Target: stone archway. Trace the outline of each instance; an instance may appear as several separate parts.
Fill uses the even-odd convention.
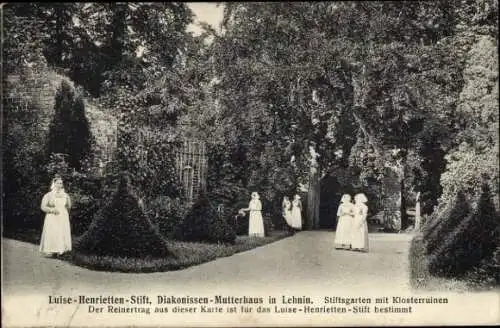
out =
[[[324,176],[320,181],[319,219],[317,229],[321,230],[325,229],[332,230],[336,230],[337,220],[337,211],[342,195],[347,193],[348,194],[353,195],[358,191],[351,181],[346,183],[346,179],[352,179],[346,173],[345,169],[339,168],[334,171]],[[342,176],[342,178],[338,177]]]
[[[335,230],[337,225],[336,218],[336,213],[338,205],[341,195],[340,185],[336,177],[329,175],[323,178],[320,182],[320,193],[319,216],[318,225],[317,229],[324,229]]]

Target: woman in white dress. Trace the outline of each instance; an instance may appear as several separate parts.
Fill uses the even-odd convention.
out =
[[[338,219],[337,224],[335,235],[334,244],[336,249],[351,249],[351,238],[354,219],[354,204],[351,203],[351,195],[346,194],[341,197],[341,203],[338,208],[337,215]]]
[[[262,213],[262,205],[259,196],[257,192],[252,192],[251,196],[251,200],[248,208],[243,209],[240,211],[249,211],[249,236],[258,237],[264,237],[265,235],[263,220]]]
[[[71,200],[69,196],[65,191],[63,187],[63,181],[59,176],[53,179],[50,191],[43,196],[41,204],[41,210],[46,214],[42,231],[39,251],[42,255],[49,256],[56,256],[72,250],[71,230],[69,218],[69,210],[71,207]]]
[[[302,228],[302,208],[301,199],[299,195],[295,195],[293,202],[292,200],[291,221],[291,225],[293,229],[297,230],[301,230]]]
[[[354,197],[355,204],[354,205],[354,217],[352,230],[351,245],[352,249],[357,251],[368,252],[369,248],[368,239],[368,231],[367,218],[368,208],[366,204],[365,204],[368,200],[364,194],[360,193]]]

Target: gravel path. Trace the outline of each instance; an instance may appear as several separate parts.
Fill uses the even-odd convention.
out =
[[[324,296],[338,296],[342,297],[397,295],[409,294],[408,251],[411,235],[403,234],[370,234],[370,253],[360,253],[333,249],[334,232],[324,231],[305,231],[288,238],[242,253],[178,271],[137,274],[98,272],[74,266],[61,260],[41,258],[35,245],[7,239],[3,239],[3,294],[2,316],[6,325],[26,326],[39,325],[99,325],[96,321],[90,320],[87,305],[71,305],[59,306],[48,303],[48,295],[77,297],[81,295],[96,297],[110,295],[128,297],[132,295],[149,295],[156,300],[158,295],[191,296],[262,296],[266,298],[270,295],[281,299],[282,295],[293,296],[313,296],[313,302],[323,302]],[[108,326],[142,324],[167,324],[160,316],[149,316],[146,321],[140,314],[128,315],[100,315],[100,321]],[[250,316],[246,319],[238,318],[238,325],[256,325],[271,322],[260,316]],[[226,314],[213,314],[214,326],[236,323]],[[188,317],[190,325],[206,324],[206,317],[193,315]],[[331,317],[314,318],[314,323],[332,324]],[[335,324],[352,324],[352,317],[339,317]],[[299,324],[286,316],[276,323]],[[383,324],[398,324],[397,319],[384,319]],[[175,315],[169,317],[168,324],[175,325]],[[301,321],[300,325],[307,325],[313,321]],[[178,320],[187,318],[179,315]]]
[[[277,288],[285,288],[291,286],[314,286],[319,284],[349,290],[358,289],[364,291],[368,288],[382,289],[387,288],[406,288],[408,281],[408,247],[411,236],[403,234],[370,234],[370,253],[364,253],[336,250],[332,249],[334,233],[326,231],[305,231],[288,238],[245,252],[182,270],[158,273],[133,274],[100,272],[84,269],[56,259],[41,258],[35,245],[7,239],[3,240],[4,264],[4,286],[6,295],[32,293],[34,288],[40,291],[57,289],[70,290],[78,287],[88,291],[118,288],[126,284],[132,290],[141,290],[149,286],[156,288],[159,282],[175,282],[174,286],[168,286],[169,289],[183,284],[183,291],[187,284],[194,289],[219,288],[222,284],[230,290],[234,288],[262,288],[271,285]],[[387,279],[389,273],[392,279]],[[75,280],[79,281],[75,287]]]

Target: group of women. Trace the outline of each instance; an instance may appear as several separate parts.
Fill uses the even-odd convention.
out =
[[[250,202],[247,208],[240,209],[239,213],[242,217],[245,212],[249,212],[249,224],[248,235],[254,237],[263,237],[265,236],[262,212],[262,206],[258,192],[252,192]],[[302,229],[302,208],[301,197],[296,194],[291,202],[287,196],[284,197],[283,204],[283,215],[287,223],[294,231],[298,231]]]
[[[335,234],[334,244],[336,249],[349,249],[364,252],[368,252],[369,248],[368,237],[368,229],[367,218],[368,208],[366,204],[368,200],[362,192],[354,196],[354,203],[351,202],[351,196],[347,194],[343,195],[337,213],[337,226]],[[295,195],[292,203],[286,195],[283,201],[283,216],[290,227],[296,231],[302,229],[302,206],[299,195]]]
[[[71,207],[71,199],[64,189],[61,177],[54,177],[49,192],[44,195],[41,204],[41,210],[46,213],[40,243],[40,251],[43,255],[57,257],[72,249],[71,232],[69,217],[69,211]],[[352,204],[350,195],[343,195],[337,214],[338,220],[334,243],[336,249],[349,249],[368,252],[368,229],[366,219],[367,215],[366,196],[362,194],[357,194]],[[262,213],[262,204],[258,193],[253,191],[248,207],[240,210],[238,214],[243,215],[249,211],[249,235],[255,237],[264,237],[265,235]],[[283,204],[283,215],[288,225],[295,231],[302,230],[302,205],[300,196],[296,194],[291,202],[288,197],[284,197]]]
[[[283,216],[288,224],[293,230],[298,231],[302,229],[302,208],[301,197],[296,194],[291,202],[288,197],[289,196],[285,196],[283,200]]]
[[[351,202],[351,196],[347,194],[343,195],[337,213],[337,218],[338,218],[334,244],[336,249],[349,249],[357,251],[367,252],[369,248],[368,239],[368,233],[367,216],[368,208],[366,204],[367,200],[366,196],[361,193],[354,196],[354,203]]]

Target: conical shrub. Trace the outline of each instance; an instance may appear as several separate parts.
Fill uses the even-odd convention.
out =
[[[89,123],[86,117],[85,110],[85,104],[82,95],[76,95],[74,89],[66,80],[62,80],[57,92],[55,99],[55,112],[49,128],[47,151],[49,156],[54,153],[66,154],[68,163],[73,168],[79,171],[82,167],[82,162],[87,159],[92,155],[91,150],[92,136]]]
[[[92,136],[90,128],[90,125],[85,113],[85,105],[82,95],[77,95],[74,101],[71,120],[71,135],[69,136],[71,143],[71,151],[69,155],[70,165],[78,170],[81,169],[83,161],[90,158],[92,154],[91,150],[92,146]]]
[[[168,243],[145,215],[144,210],[138,198],[133,192],[127,177],[122,176],[117,190],[112,197],[109,203],[95,219],[92,223],[88,230],[81,238],[75,248],[78,252],[95,255],[106,256],[141,258],[153,257],[157,258],[161,257],[174,256],[169,250]]]
[[[467,276],[468,280],[472,282],[473,285],[480,287],[485,287],[500,286],[500,242],[490,259],[488,258],[482,261],[481,265]]]
[[[463,192],[459,191],[456,196],[454,204],[451,210],[447,214],[446,212],[446,217],[441,218],[441,219],[430,233],[426,235],[426,251],[428,255],[435,251],[460,224],[470,213],[471,209],[468,201]]]
[[[55,153],[69,154],[71,151],[71,143],[70,145],[71,138],[67,138],[72,135],[72,127],[70,123],[72,120],[72,114],[74,102],[74,92],[70,84],[66,80],[62,80],[55,97],[54,115],[49,127],[47,151],[48,151],[48,155]]]
[[[429,259],[429,270],[431,274],[440,276],[453,277],[460,277],[476,268],[485,260],[492,258],[494,252],[498,244],[498,234],[499,218],[491,198],[491,193],[488,184],[484,183],[482,187],[482,191],[476,211],[463,221],[448,238],[445,239],[443,243]]]
[[[222,214],[217,211],[216,207],[212,204],[207,195],[202,195],[199,199],[193,206],[186,216],[182,226],[181,239],[187,241],[217,243],[234,243],[236,236],[234,229],[227,221]]]

